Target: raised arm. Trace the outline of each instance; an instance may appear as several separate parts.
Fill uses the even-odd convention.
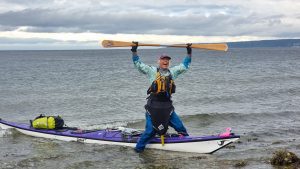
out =
[[[137,53],[138,43],[139,42],[132,42],[137,45],[136,46],[132,46],[131,52],[132,50],[132,58],[134,65],[139,71],[140,72],[149,76],[153,71],[152,69],[153,69],[152,67],[145,64],[141,61]]]
[[[171,74],[172,72],[173,79],[175,79],[181,74],[187,71],[189,68],[191,62],[192,54],[192,50],[191,45],[193,45],[189,43],[186,48],[187,50],[187,55],[182,62],[178,65],[171,68],[170,67]]]

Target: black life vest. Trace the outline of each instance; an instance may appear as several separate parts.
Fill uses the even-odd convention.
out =
[[[155,130],[159,135],[163,135],[167,132],[169,124],[170,117],[173,112],[174,112],[174,108],[171,100],[169,101],[158,101],[153,99],[155,98],[149,98],[147,103],[145,106],[145,108],[148,114],[150,115],[153,127]]]
[[[169,120],[171,115],[174,111],[174,108],[172,103],[171,96],[175,91],[176,87],[171,74],[170,70],[168,68],[169,75],[167,76],[163,76],[160,72],[158,67],[157,69],[156,78],[152,83],[148,90],[147,89],[147,94],[151,94],[150,95],[147,99],[148,99],[147,103],[145,106],[145,108],[147,112],[151,117],[151,119],[153,127],[159,135],[163,135],[167,132],[169,124]]]
[[[173,93],[175,93],[176,87],[176,86],[172,78],[172,76],[170,70],[168,69],[166,70],[170,73],[169,74],[168,76],[164,76],[160,74],[159,68],[157,68],[156,77],[156,78],[152,83],[150,87],[148,88],[147,93],[148,94],[160,96],[168,98],[170,98]]]

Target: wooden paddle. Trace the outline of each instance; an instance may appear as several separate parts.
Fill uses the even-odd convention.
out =
[[[208,44],[192,44],[191,46],[192,48],[203,49],[211,50],[226,51],[228,50],[228,47],[226,43],[212,43]],[[131,42],[116,41],[112,40],[104,40],[102,41],[102,45],[104,48],[119,47],[127,47],[134,46],[137,45]],[[184,48],[188,45],[184,44],[164,45],[160,44],[152,44],[138,43],[139,46],[154,46],[173,47],[177,47]]]

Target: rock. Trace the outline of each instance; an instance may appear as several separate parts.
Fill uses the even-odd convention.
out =
[[[228,145],[224,148],[231,149],[235,149],[237,147],[234,145]]]
[[[270,161],[272,165],[277,166],[285,166],[297,163],[300,163],[300,159],[293,153],[286,150],[277,150],[277,151],[273,153],[273,156]]]
[[[238,162],[234,164],[234,167],[238,168],[245,167],[247,165],[247,161],[243,160],[239,160]]]
[[[276,142],[272,142],[272,145],[277,144],[281,144],[283,142],[279,141],[274,141]]]

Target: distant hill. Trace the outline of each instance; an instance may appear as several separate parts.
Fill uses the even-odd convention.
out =
[[[300,39],[281,39],[277,40],[270,40],[252,41],[235,42],[231,42],[227,43],[230,49],[231,48],[250,48],[267,47],[300,47]]]

